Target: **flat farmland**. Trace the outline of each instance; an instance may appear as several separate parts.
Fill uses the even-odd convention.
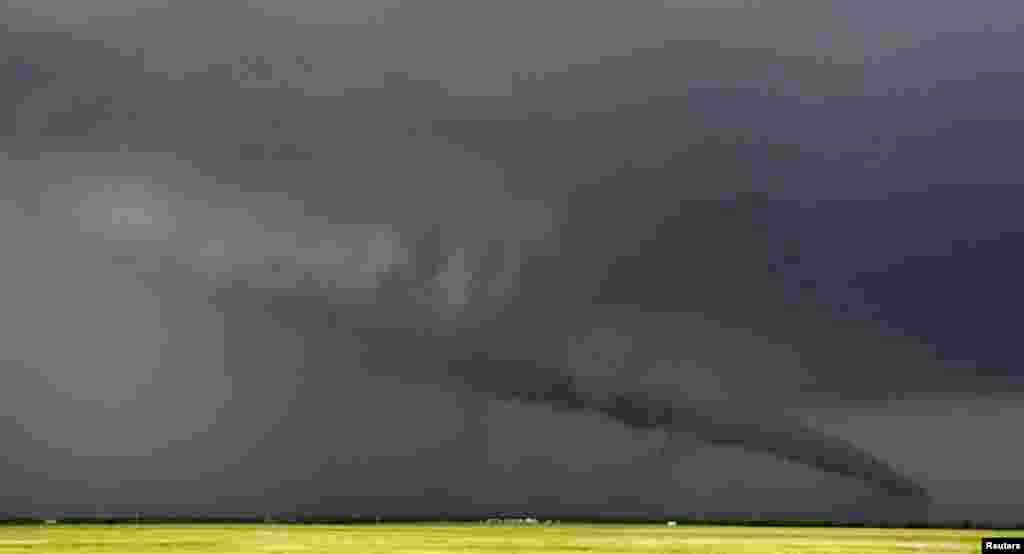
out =
[[[304,552],[418,554],[453,552],[488,554],[493,553],[728,553],[875,554],[921,552],[978,553],[982,536],[1024,536],[1024,531],[1004,532],[977,530],[830,528],[633,525],[583,525],[557,524],[516,526],[459,524],[259,525],[61,525],[0,527],[0,553],[99,552],[124,553],[178,552],[256,554],[266,552]]]

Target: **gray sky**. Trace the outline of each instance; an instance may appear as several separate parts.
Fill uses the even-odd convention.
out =
[[[227,513],[489,513],[515,510],[583,515],[736,515],[1016,522],[1020,452],[1001,437],[1011,436],[1023,387],[1014,329],[1021,173],[1010,143],[1020,132],[1020,8],[1009,2],[706,2],[345,2],[158,2],[7,1],[0,10],[0,53],[0,246],[5,266],[0,327],[5,482],[14,483],[4,513],[92,511]],[[898,483],[924,487],[932,505],[887,497]],[[643,423],[663,405],[673,406],[665,424]]]

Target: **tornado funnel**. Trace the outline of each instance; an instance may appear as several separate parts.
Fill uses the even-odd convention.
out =
[[[727,402],[702,402],[673,396],[654,389],[642,389],[625,382],[616,382],[618,392],[611,394],[590,392],[598,389],[587,386],[587,381],[561,371],[538,367],[529,361],[495,360],[478,353],[470,359],[449,364],[451,376],[478,392],[502,400],[543,405],[559,410],[594,413],[632,428],[661,429],[675,433],[689,434],[710,445],[740,448],[749,452],[766,454],[830,474],[857,479],[884,494],[913,499],[925,504],[931,502],[926,489],[883,460],[846,440],[810,427],[795,417],[753,415],[747,410],[731,408]],[[601,391],[611,390],[604,382]]]

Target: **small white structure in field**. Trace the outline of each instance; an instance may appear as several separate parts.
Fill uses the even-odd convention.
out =
[[[47,525],[53,525],[57,524],[57,520],[55,519],[47,519],[43,522]]]
[[[677,525],[677,522],[675,521],[668,521],[667,524],[667,526],[673,527]]]
[[[525,517],[521,518],[489,518],[483,523],[490,525],[535,525],[540,523],[536,518],[530,517]]]

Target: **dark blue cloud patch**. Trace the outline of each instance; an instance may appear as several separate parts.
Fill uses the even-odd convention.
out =
[[[864,292],[864,297],[879,307],[878,316],[887,325],[932,344],[943,359],[971,367],[980,374],[1010,375],[1024,379],[1024,370],[1017,332],[1024,304],[1024,297],[1020,285],[1024,280],[1024,262],[1019,254],[1024,250],[1024,231],[1004,233],[995,239],[953,242],[948,253],[941,255],[909,256],[901,263],[882,271],[859,275],[853,284]],[[1017,193],[1017,205],[1024,195]]]

